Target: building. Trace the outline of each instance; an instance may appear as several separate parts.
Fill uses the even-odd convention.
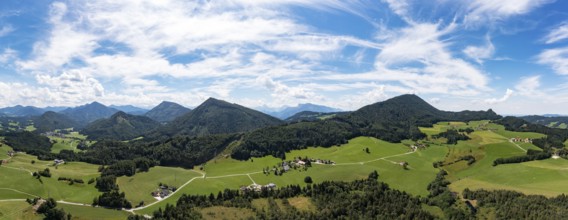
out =
[[[54,166],[61,165],[59,164],[63,164],[66,162],[63,160],[55,159],[54,162]]]

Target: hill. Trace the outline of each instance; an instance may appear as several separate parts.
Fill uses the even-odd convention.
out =
[[[51,131],[58,129],[73,128],[77,128],[81,126],[78,123],[66,116],[52,111],[48,111],[40,116],[33,118],[34,125],[37,129],[36,131],[40,133]]]
[[[16,105],[18,106],[8,107],[0,109],[0,113],[2,113],[7,116],[17,117],[34,116],[38,116],[46,112],[46,110],[36,107],[30,106],[26,106]]]
[[[193,136],[200,136],[212,134],[220,134],[244,132],[264,127],[278,125],[284,123],[281,120],[257,111],[235,104],[230,103],[212,98],[210,98],[193,110],[179,117],[161,129],[160,133],[167,135],[176,135],[181,134]]]
[[[131,105],[120,105],[122,106],[116,105],[112,105],[108,107],[116,109],[122,111],[128,114],[137,115],[143,115],[148,112],[148,109],[141,108]]]
[[[545,116],[531,115],[532,116],[527,116],[519,117],[522,119],[529,122],[546,126],[553,128],[560,128],[564,129],[568,128],[568,116],[554,116],[549,117]]]
[[[269,114],[275,117],[282,119],[286,119],[300,112],[306,111],[315,112],[327,113],[336,112],[340,112],[343,110],[320,105],[319,105],[308,103],[304,103],[294,107],[288,107],[280,111],[274,112],[269,112]]]
[[[146,116],[156,121],[161,122],[168,122],[172,121],[176,118],[181,116],[191,111],[192,110],[183,106],[173,102],[164,101],[149,111],[144,114]]]
[[[326,119],[337,116],[342,115],[348,114],[350,112],[330,112],[326,113],[320,112],[307,111],[303,111],[295,114],[287,118],[285,121],[289,122],[310,121],[316,121]]]
[[[159,123],[145,116],[140,116],[130,115],[120,111],[113,115],[107,119],[100,119],[89,124],[82,131],[82,133],[88,135],[88,138],[94,140],[104,139],[121,140],[130,140],[141,136],[145,133],[160,126]]]
[[[285,153],[295,149],[301,149],[308,146],[322,146],[327,147],[346,143],[348,139],[359,136],[369,136],[392,142],[399,142],[405,139],[419,139],[427,136],[419,130],[417,126],[430,127],[435,123],[442,121],[464,121],[490,119],[497,119],[501,117],[491,110],[485,111],[474,111],[452,112],[440,111],[415,95],[402,95],[385,101],[366,106],[354,112],[325,120],[310,122],[303,122],[257,130],[245,135],[241,144],[233,152],[233,157],[237,159],[247,159],[253,156],[257,157],[270,154],[276,157],[283,157]]]
[[[110,108],[98,102],[94,102],[89,104],[84,105],[73,108],[69,108],[60,112],[60,113],[65,115],[75,121],[82,124],[87,124],[94,121],[98,119],[107,118],[118,112],[119,110],[112,108]]]

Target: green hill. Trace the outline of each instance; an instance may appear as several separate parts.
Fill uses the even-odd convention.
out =
[[[527,116],[519,117],[522,119],[531,123],[538,124],[546,126],[553,128],[557,128],[566,129],[568,128],[568,117],[566,116],[546,117],[545,116],[531,115],[532,116]]]
[[[310,121],[315,121],[332,118],[333,117],[341,115],[349,114],[349,112],[319,112],[307,111],[303,111],[295,114],[286,119],[285,121],[289,122]]]
[[[255,110],[250,109],[239,105],[230,103],[212,98],[210,98],[190,112],[184,115],[179,117],[160,130],[159,133],[171,136],[180,134],[194,136],[200,136],[212,134],[221,134],[243,132],[249,131],[260,128],[282,124],[283,121]]]
[[[348,139],[360,136],[369,136],[392,142],[399,142],[405,139],[419,139],[427,136],[419,130],[417,126],[430,127],[435,123],[441,121],[468,121],[473,120],[496,119],[501,117],[491,110],[485,111],[474,111],[452,112],[440,111],[415,95],[402,95],[385,101],[366,106],[354,112],[325,120],[310,122],[303,122],[257,130],[246,134],[241,145],[235,149],[232,156],[238,159],[247,159],[253,156],[257,157],[270,154],[276,157],[283,157],[285,152],[295,149],[299,149],[309,146],[323,146],[327,147],[346,143]]]
[[[161,125],[159,123],[145,116],[140,116],[130,115],[123,112],[119,112],[106,119],[100,119],[86,126],[86,128],[81,132],[88,135],[89,139],[97,140],[100,139],[127,140],[136,138]]]
[[[48,111],[40,116],[33,119],[34,123],[34,125],[37,129],[36,131],[40,133],[46,132],[48,131],[52,131],[56,129],[75,128],[79,127],[80,125],[76,122],[66,116],[52,111]]]
[[[176,118],[185,114],[191,111],[191,109],[185,107],[173,102],[164,101],[146,113],[144,115],[156,121],[161,122],[168,122],[172,121]]]

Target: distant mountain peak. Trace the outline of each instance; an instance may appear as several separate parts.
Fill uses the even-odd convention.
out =
[[[161,122],[169,122],[191,111],[192,110],[174,102],[168,101],[162,101],[161,103],[144,114],[146,116],[156,121]]]
[[[244,132],[264,127],[282,124],[283,122],[278,119],[255,110],[250,109],[240,105],[213,98],[209,98],[199,106],[168,124],[161,132],[168,135],[175,135],[180,134],[198,136],[213,134]]]

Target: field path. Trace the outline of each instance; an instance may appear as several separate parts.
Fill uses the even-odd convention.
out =
[[[367,161],[357,162],[344,163],[328,164],[320,164],[323,165],[364,165],[364,164],[381,160],[389,161],[385,159],[389,158],[411,154],[416,152],[417,151],[412,151],[410,152],[400,154],[392,155],[379,158]]]
[[[33,172],[31,171],[20,167],[20,168],[8,166],[7,165],[3,165],[1,166],[7,168],[11,169],[18,170],[26,172],[26,171],[29,172],[30,175],[33,175]]]
[[[527,150],[525,150],[525,149],[521,147],[517,144],[511,140],[508,141],[513,144],[520,149],[525,152],[527,152]]]
[[[81,203],[69,202],[63,200],[59,200],[59,201],[56,202],[59,203],[71,205],[82,206],[93,206],[90,204],[85,204]]]
[[[0,202],[15,202],[26,201],[26,199],[3,199],[5,200],[0,200]]]
[[[23,194],[30,195],[30,196],[39,197],[39,196],[24,192],[14,189],[8,188],[0,188],[0,190],[8,190]]]

